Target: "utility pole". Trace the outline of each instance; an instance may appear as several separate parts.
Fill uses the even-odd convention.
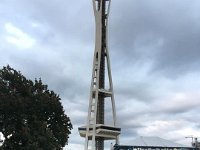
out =
[[[115,140],[116,143],[118,143],[118,137],[122,129],[116,127],[116,113],[114,96],[112,80],[110,61],[108,47],[108,19],[110,10],[111,0],[92,0],[94,12],[96,28],[96,33],[95,48],[93,61],[92,80],[91,79],[90,95],[88,113],[87,122],[86,126],[80,127],[79,130],[80,135],[85,138],[85,146],[84,150],[104,150],[104,140]],[[112,108],[112,125],[106,125],[105,118],[105,98],[110,100]],[[105,88],[105,83],[106,77],[105,72],[109,73],[108,74],[108,89]]]

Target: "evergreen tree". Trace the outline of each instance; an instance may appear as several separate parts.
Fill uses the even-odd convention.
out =
[[[0,146],[0,150],[61,150],[68,142],[69,134],[71,134],[72,125],[70,119],[64,112],[63,107],[60,101],[61,100],[57,94],[52,91],[48,90],[47,85],[43,84],[41,79],[33,81],[27,79],[19,72],[9,66],[7,66],[0,70],[0,131],[4,136],[5,139],[2,146]]]

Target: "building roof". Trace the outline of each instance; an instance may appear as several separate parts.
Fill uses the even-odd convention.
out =
[[[187,146],[173,142],[173,141],[166,140],[159,137],[145,137],[141,136],[137,138],[130,143],[131,145],[141,147],[189,147]]]

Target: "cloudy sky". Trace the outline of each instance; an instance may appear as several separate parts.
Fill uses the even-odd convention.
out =
[[[121,144],[131,144],[135,137],[140,136],[159,136],[163,138],[184,144],[189,144],[192,139],[185,139],[185,136],[200,136],[200,69],[200,0],[113,0],[112,2],[109,29],[109,45],[117,111],[118,126],[122,128],[122,133],[120,138]],[[60,95],[64,107],[66,112],[70,117],[74,127],[70,139],[69,144],[66,149],[70,150],[83,149],[84,139],[80,138],[77,129],[80,126],[85,124],[89,99],[89,92],[91,77],[94,46],[95,29],[92,5],[92,0],[78,0],[74,1],[64,0],[1,0],[0,7],[0,67],[10,64],[14,68],[21,71],[27,78],[32,79],[41,77],[44,83],[49,85],[49,89],[53,90]]]

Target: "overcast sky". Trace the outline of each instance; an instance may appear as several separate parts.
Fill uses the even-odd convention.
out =
[[[190,144],[191,139],[184,139],[187,135],[200,136],[200,36],[200,0],[112,0],[109,30],[110,54],[117,113],[118,126],[122,128],[122,133],[120,137],[121,144],[131,144],[131,141],[138,136],[157,136],[183,144]],[[77,129],[80,126],[85,124],[89,99],[89,93],[92,69],[92,63],[94,47],[95,28],[92,4],[92,0],[77,0],[73,1],[65,0],[1,0],[0,5],[0,68],[8,64],[12,67],[20,71],[29,79],[41,78],[45,84],[49,85],[49,89],[53,90],[60,95],[66,112],[70,117],[74,128],[70,137],[69,144],[66,149],[71,150],[83,149],[84,139],[79,136]]]

